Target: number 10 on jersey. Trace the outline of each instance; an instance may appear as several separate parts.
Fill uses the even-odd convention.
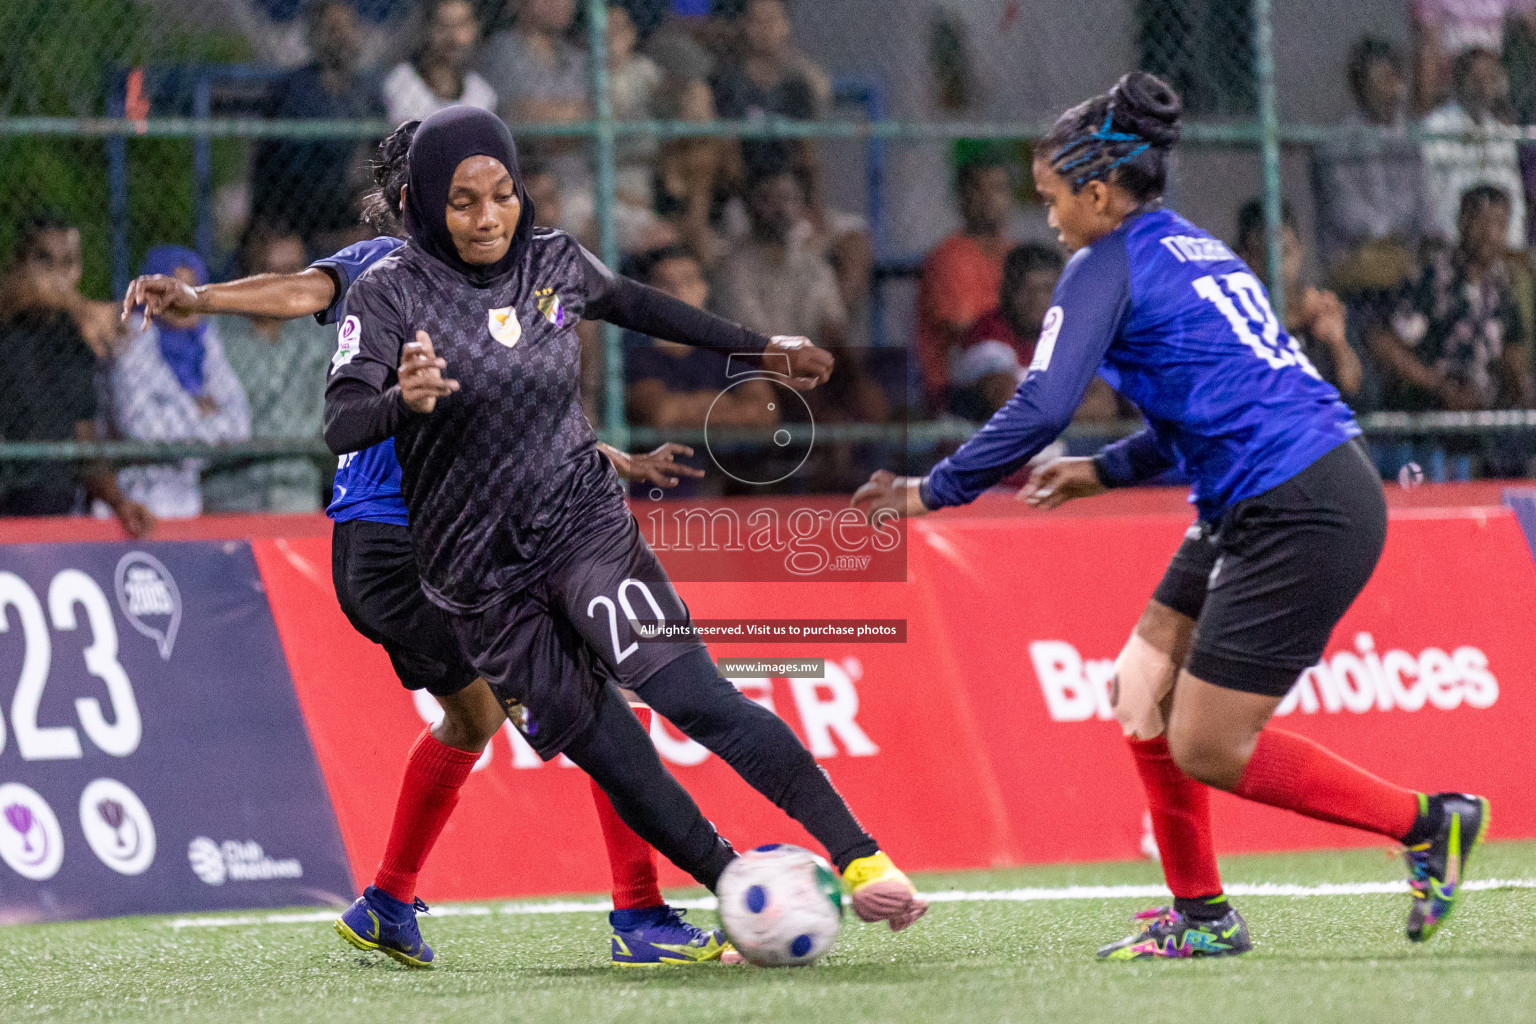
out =
[[[1192,282],[1194,289],[1200,297],[1214,304],[1241,341],[1273,369],[1295,366],[1312,376],[1321,379],[1318,372],[1293,338],[1285,334],[1283,342],[1279,323],[1262,287],[1251,273],[1239,272],[1220,276],[1206,275]]]

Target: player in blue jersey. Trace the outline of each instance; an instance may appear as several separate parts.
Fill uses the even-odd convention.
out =
[[[1113,702],[1144,782],[1173,905],[1147,913],[1135,934],[1099,952],[1114,959],[1238,954],[1250,947],[1245,924],[1223,895],[1210,838],[1206,785],[1319,819],[1375,832],[1405,844],[1413,896],[1407,931],[1413,941],[1429,938],[1455,906],[1467,859],[1487,829],[1488,801],[1460,793],[1424,794],[1389,784],[1309,740],[1266,724],[1300,673],[1318,661],[1333,628],[1367,582],[1384,545],[1387,515],[1380,482],[1361,448],[1355,419],[1279,324],[1258,278],[1219,241],[1161,205],[1168,154],[1179,136],[1180,98],[1156,77],[1140,72],[1124,76],[1111,91],[1065,112],[1035,150],[1034,181],[1063,243],[1075,252],[1056,289],[1028,374],[1007,404],[968,442],[921,479],[878,472],[852,498],[870,517],[913,516],[968,502],[1028,462],[1066,427],[1095,372],[1141,409],[1148,428],[1085,459],[1062,459],[1035,472],[1025,496],[1041,507],[1146,480],[1176,465],[1192,482],[1198,516],[1116,664]]]
[[[457,801],[459,789],[486,745],[506,720],[507,715],[486,684],[461,656],[438,611],[422,594],[401,491],[401,470],[391,439],[340,459],[327,514],[334,520],[333,575],[339,602],[356,629],[385,648],[404,686],[430,691],[444,709],[444,720],[424,732],[412,749],[384,860],[374,884],[337,924],[344,937],[367,948],[379,948],[407,965],[424,966],[434,958],[414,922],[416,875]],[[296,274],[269,274],[194,288],[167,276],[135,279],[124,296],[123,316],[140,307],[147,317],[165,311],[256,315],[282,319],[314,314],[322,323],[345,322],[349,286],[372,265],[405,244],[389,234],[352,245]],[[624,965],[704,962],[733,955],[720,932],[695,927],[664,902],[658,889],[656,852],[621,820],[605,793],[594,782],[593,793],[613,874],[612,961]],[[368,199],[368,218],[382,231],[398,231],[399,200],[405,172],[405,156],[417,122],[407,122],[381,144],[374,176],[379,189]],[[675,458],[693,451],[671,442],[646,455],[628,455],[606,445],[600,446],[623,478],[668,488],[682,475],[704,475]],[[349,340],[343,332],[337,350],[344,354]],[[649,708],[633,708],[648,724]]]

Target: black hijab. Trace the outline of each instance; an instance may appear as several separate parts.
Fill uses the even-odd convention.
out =
[[[408,174],[404,221],[411,240],[427,253],[478,286],[489,285],[512,269],[533,228],[534,207],[526,191],[518,165],[514,140],[506,124],[493,113],[469,106],[457,105],[438,110],[421,122],[410,145],[407,158]],[[508,253],[494,265],[470,265],[461,258],[446,225],[446,207],[452,179],[459,164],[471,156],[487,156],[502,162],[512,178],[522,209]]]

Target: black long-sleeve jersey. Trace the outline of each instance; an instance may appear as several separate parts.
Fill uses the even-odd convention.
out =
[[[580,405],[580,344],[573,327],[582,318],[603,319],[663,338],[730,351],[761,352],[768,339],[612,273],[562,231],[536,230],[521,251],[514,270],[479,288],[411,243],[374,265],[349,289],[347,314],[358,319],[350,346],[339,353],[327,392],[326,440],[337,453],[358,450],[394,434],[415,548],[425,591],[434,602],[451,611],[476,612],[521,589],[560,561],[564,539],[629,515],[616,473],[596,448],[596,437]],[[461,390],[438,401],[432,414],[413,414],[400,401],[396,372],[404,345],[423,329]]]

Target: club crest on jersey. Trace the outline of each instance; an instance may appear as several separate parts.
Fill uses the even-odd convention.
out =
[[[537,290],[537,308],[546,321],[557,327],[564,327],[566,318],[566,314],[558,294],[551,287]]]
[[[504,308],[488,310],[488,325],[491,336],[499,343],[509,348],[513,347],[520,339],[522,331],[520,323],[517,318],[515,307],[510,306]]]

